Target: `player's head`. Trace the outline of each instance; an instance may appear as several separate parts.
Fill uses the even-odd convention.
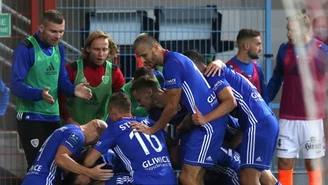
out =
[[[286,35],[290,43],[293,44],[299,43],[304,41],[304,39],[309,33],[311,26],[311,22],[310,18],[307,14],[303,13],[297,13],[297,14],[290,16],[287,17],[287,27],[286,25],[287,31],[287,35]]]
[[[163,65],[164,58],[163,54],[163,50],[164,50],[157,40],[150,35],[145,33],[141,33],[135,40],[132,46],[132,49],[136,56],[136,57],[140,57],[145,66],[150,66],[148,67],[154,68],[158,65]]]
[[[259,54],[262,50],[262,43],[260,35],[260,33],[258,30],[250,29],[241,29],[238,34],[237,37],[237,41],[238,49],[240,52],[243,51],[252,59],[257,59],[259,58]]]
[[[158,87],[158,83],[157,80],[153,78],[141,77],[134,81],[132,85],[130,90],[136,100],[139,104],[139,106],[144,107],[147,111],[155,107],[162,108],[158,105],[163,103],[161,101],[161,93],[159,92],[164,92]]]
[[[184,53],[184,55],[191,59],[193,62],[202,73],[204,72],[206,67],[205,62],[205,58],[198,50],[194,49],[193,50],[189,50]]]
[[[327,17],[325,16],[319,16],[314,19],[312,23],[313,27],[314,38],[315,37],[322,41],[327,41],[328,39],[328,26]]]
[[[102,120],[97,119],[93,119],[95,120],[92,120],[86,124],[85,125],[81,125],[81,127],[85,136],[85,144],[88,145],[92,145],[96,143],[98,139],[106,128],[107,128],[107,123]]]
[[[153,78],[154,76],[152,69],[151,69],[147,67],[142,67],[138,68],[135,72],[133,77],[133,81],[132,82],[136,80],[141,77]]]
[[[91,33],[87,38],[85,42],[85,46],[82,49],[81,60],[86,60],[93,63],[98,66],[100,66],[104,64],[105,60],[110,60],[114,58],[119,52],[118,46],[116,44],[112,38],[106,33],[102,31],[98,30]]]
[[[65,31],[65,20],[62,14],[62,13],[57,10],[47,10],[43,15],[43,17],[39,26],[39,36],[42,41],[46,44],[50,46],[57,46],[60,40],[63,36]]]
[[[109,115],[110,119],[114,122],[116,121],[121,117],[127,116],[131,116],[131,101],[127,94],[123,92],[117,92],[112,95],[109,101],[108,110]]]

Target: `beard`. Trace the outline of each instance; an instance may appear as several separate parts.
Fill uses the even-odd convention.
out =
[[[258,54],[253,54],[249,52],[248,51],[248,56],[252,59],[259,59],[259,58]]]

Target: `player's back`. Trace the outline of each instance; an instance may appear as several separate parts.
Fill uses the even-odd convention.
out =
[[[199,110],[204,114],[208,113],[215,109],[218,105],[218,101],[215,94],[208,83],[204,77],[191,60],[187,57],[179,53],[175,52],[168,52],[165,57],[164,69],[163,72],[166,79],[166,86],[168,89],[176,87],[176,84],[178,84],[178,88],[182,89],[182,99],[184,104],[192,114],[193,113],[195,104]],[[175,76],[175,78],[168,78],[168,76],[171,77]],[[181,83],[181,86],[179,85],[178,83]]]
[[[62,171],[55,163],[55,158],[57,151],[58,147],[65,142],[69,145],[75,144],[77,142],[84,142],[84,138],[80,138],[83,134],[80,128],[76,125],[69,124],[56,130],[49,136],[40,149],[38,154],[33,164],[27,173],[22,184],[22,185],[35,184],[46,184],[46,183],[50,185],[59,180],[61,180],[61,175]],[[64,140],[67,139],[69,140]]]
[[[215,91],[222,82],[221,81],[222,79],[227,81],[230,85],[232,89],[235,98],[237,102],[237,106],[238,110],[237,111],[238,115],[237,115],[240,120],[241,125],[242,129],[248,126],[242,123],[247,123],[251,120],[256,122],[264,118],[269,115],[273,115],[274,114],[266,103],[261,96],[254,85],[242,75],[229,68],[223,68],[221,71],[221,77],[207,77],[207,79]]]
[[[116,145],[114,148],[114,150],[120,158],[126,167],[129,171],[134,180],[134,184],[171,185],[176,184],[175,176],[170,162],[169,155],[165,141],[165,135],[164,131],[159,131],[152,135],[144,134],[140,132],[135,132],[130,129],[130,125],[131,121],[137,121],[147,125],[151,127],[154,123],[153,121],[147,118],[139,118],[134,117],[130,118],[124,118],[110,125],[112,131],[111,135],[115,135],[116,141]]]

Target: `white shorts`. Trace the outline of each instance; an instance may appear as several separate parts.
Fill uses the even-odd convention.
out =
[[[293,158],[298,157],[299,151],[301,150],[304,159],[312,159],[319,158],[325,155],[324,131],[323,126],[323,120],[293,120],[279,119],[279,125],[280,129],[276,149],[276,153],[277,157],[282,158]]]

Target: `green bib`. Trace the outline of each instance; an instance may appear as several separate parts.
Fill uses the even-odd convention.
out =
[[[34,64],[29,70],[24,82],[25,84],[34,88],[39,88],[43,89],[46,87],[50,88],[49,94],[54,98],[55,102],[54,104],[50,104],[46,102],[42,99],[39,101],[28,101],[18,98],[16,100],[17,108],[17,112],[27,112],[40,114],[44,115],[59,116],[58,91],[58,82],[60,67],[60,62],[61,62],[59,49],[58,46],[53,47],[52,55],[48,56],[43,52],[38,43],[36,39],[32,36],[27,38],[32,44],[34,48],[35,54],[35,59]]]
[[[91,89],[93,95],[91,99],[87,100],[76,97],[72,97],[68,98],[66,105],[73,120],[74,120],[80,124],[85,124],[94,119],[99,119],[106,120],[108,116],[108,102],[112,94],[112,63],[106,60],[106,70],[105,74],[102,78],[102,82],[96,87],[87,86]],[[74,84],[78,84],[83,82],[87,82],[84,75],[83,60],[77,60],[77,74],[75,79]]]
[[[132,85],[132,80],[131,80],[122,87],[121,90],[125,92],[129,97],[131,101],[132,107],[131,106],[132,111],[132,115],[134,116],[141,117],[147,117],[149,115],[147,111],[146,111],[144,107],[140,107],[138,103],[135,99],[130,91],[130,89]],[[161,87],[155,75],[154,76],[158,83],[158,87],[161,88]]]
[[[132,115],[134,116],[141,117],[148,117],[148,114],[144,107],[140,107],[130,91],[130,89],[132,85],[132,81],[130,81],[124,85],[121,89],[123,91],[128,95],[131,101],[132,107],[131,106],[132,111]]]

